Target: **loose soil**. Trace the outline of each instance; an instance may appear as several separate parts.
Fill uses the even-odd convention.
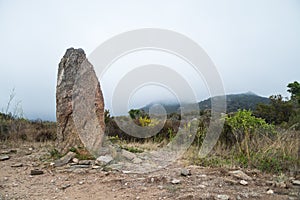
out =
[[[230,172],[238,169],[212,168],[206,168],[199,166],[186,166],[183,161],[177,161],[166,168],[154,172],[143,174],[132,174],[120,171],[113,171],[101,168],[93,169],[91,165],[86,168],[75,168],[70,164],[60,167],[53,167],[50,163],[54,160],[49,160],[49,151],[54,145],[50,143],[29,143],[11,144],[5,143],[0,143],[0,156],[8,155],[10,158],[7,160],[0,161],[0,200],[23,199],[37,200],[64,199],[112,200],[143,199],[178,199],[182,200],[195,199],[268,199],[272,200],[295,199],[300,199],[300,187],[292,184],[292,181],[300,177],[278,176],[269,174],[265,174],[257,170],[252,170],[240,169],[246,174],[252,178],[252,180],[246,180],[246,185],[241,185],[241,179],[232,176]],[[33,169],[43,170],[43,174],[37,175],[30,175]],[[181,175],[182,168],[190,170],[191,175],[185,176]]]

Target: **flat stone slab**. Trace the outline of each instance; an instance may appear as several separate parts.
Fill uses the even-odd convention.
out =
[[[11,158],[7,155],[2,155],[4,156],[0,156],[0,161],[4,161],[9,159]]]
[[[235,170],[237,171],[230,171],[229,174],[237,178],[242,180],[251,181],[252,179],[252,178],[240,170]]]
[[[41,175],[45,173],[41,170],[33,169],[35,170],[31,170],[30,175],[34,175],[32,176],[37,175]]]
[[[54,165],[55,167],[59,167],[65,165],[71,161],[76,155],[76,153],[72,152],[68,152],[66,155],[58,160],[55,161]]]

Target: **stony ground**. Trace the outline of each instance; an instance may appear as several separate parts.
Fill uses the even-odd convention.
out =
[[[60,167],[55,167],[51,164],[51,160],[45,161],[49,152],[51,144],[40,144],[36,143],[28,144],[7,144],[1,143],[0,148],[0,200],[7,199],[50,199],[87,199],[91,200],[102,199],[158,199],[238,199],[300,199],[300,194],[299,177],[277,176],[262,173],[256,170],[211,168],[207,168],[196,166],[186,166],[179,161],[161,170],[145,174],[131,174],[125,171],[112,170],[95,165],[95,161],[82,161],[79,163],[69,163]]]

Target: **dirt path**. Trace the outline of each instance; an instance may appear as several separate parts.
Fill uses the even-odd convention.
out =
[[[248,176],[240,178],[233,174],[234,169],[226,169],[206,168],[195,166],[184,166],[178,162],[165,169],[147,174],[129,174],[116,171],[104,171],[100,168],[94,170],[91,165],[75,167],[70,164],[62,167],[51,167],[46,161],[41,161],[48,152],[46,145],[42,147],[38,144],[25,145],[21,145],[17,148],[12,148],[2,144],[0,149],[2,161],[0,161],[0,200],[7,199],[50,199],[86,199],[90,200],[99,199],[118,199],[122,200],[133,199],[225,199],[300,199],[300,186],[292,184],[294,178],[284,177],[278,177],[264,174],[255,170],[249,171],[243,170],[243,174]],[[44,173],[40,175],[30,175],[32,169],[38,169]],[[186,171],[190,171],[192,175],[182,176]],[[5,156],[9,156],[9,159],[5,160]]]

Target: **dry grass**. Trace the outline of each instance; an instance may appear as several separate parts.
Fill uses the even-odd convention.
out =
[[[192,164],[207,166],[220,167],[236,168],[240,167],[247,168],[256,168],[260,170],[268,172],[277,173],[287,172],[293,174],[299,174],[300,160],[300,152],[299,148],[300,144],[300,131],[290,131],[285,131],[269,137],[265,136],[257,136],[248,141],[249,145],[250,157],[247,156],[246,152],[239,152],[238,145],[227,146],[218,141],[217,145],[213,149],[213,150],[206,158],[200,159],[198,153],[199,148],[192,146],[189,150],[185,155],[184,158]]]
[[[119,140],[115,142],[121,147],[123,148],[132,149],[134,148],[139,149],[143,151],[153,151],[157,150],[163,146],[166,142],[167,141],[164,141],[160,143],[153,142],[152,140],[149,140],[141,142],[134,142],[123,140]]]

